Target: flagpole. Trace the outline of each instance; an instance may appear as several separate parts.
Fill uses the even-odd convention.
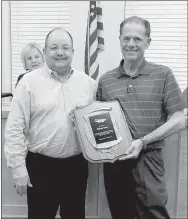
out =
[[[87,43],[88,53],[87,54],[88,58],[87,56],[88,64],[87,62],[88,68],[88,76],[90,73],[90,47],[89,43],[90,31],[89,25],[90,21],[90,6],[88,12],[87,27],[87,31],[86,29],[87,33]]]

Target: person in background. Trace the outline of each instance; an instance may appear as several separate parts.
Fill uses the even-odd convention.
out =
[[[85,198],[88,174],[88,163],[84,158],[75,136],[75,130],[72,121],[72,111],[76,108],[91,104],[96,95],[96,90],[97,86],[96,81],[84,73],[73,69],[71,65],[74,53],[73,42],[73,38],[68,32],[61,28],[55,28],[47,34],[45,41],[44,55],[46,61],[42,68],[36,69],[25,75],[18,84],[12,101],[11,108],[7,121],[5,131],[5,153],[8,167],[12,168],[13,179],[17,193],[22,196],[27,193],[28,215],[28,219],[54,219],[59,206],[60,206],[60,216],[64,219],[85,219]]]
[[[177,82],[172,72],[168,67],[146,61],[144,55],[149,46],[151,41],[150,34],[150,23],[146,20],[136,16],[125,19],[120,25],[120,43],[123,59],[118,67],[106,73],[99,79],[97,95],[97,100],[102,101],[109,101],[116,100],[120,103],[126,118],[133,140],[130,146],[123,156],[116,163],[104,163],[104,180],[109,206],[113,219],[169,219],[170,217],[166,208],[167,198],[167,194],[164,175],[165,170],[162,150],[165,145],[165,138],[177,132],[185,127],[185,116],[183,110],[186,107],[181,98],[181,92]]]
[[[27,73],[35,69],[39,68],[43,66],[45,60],[44,59],[43,50],[41,46],[35,43],[30,43],[22,49],[21,54],[21,58],[22,64],[24,68],[27,71],[24,73],[19,75],[17,80],[16,85],[16,87],[18,83],[23,76]]]

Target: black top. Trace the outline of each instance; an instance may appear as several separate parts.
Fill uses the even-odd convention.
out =
[[[20,80],[26,73],[22,73],[24,74],[19,75],[17,80],[17,84]]]
[[[16,87],[18,83],[25,74],[31,71],[32,70],[28,70],[24,73],[19,75],[17,79],[17,81],[15,87]]]

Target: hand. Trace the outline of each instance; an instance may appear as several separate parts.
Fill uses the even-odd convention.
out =
[[[14,188],[16,188],[17,194],[19,194],[21,196],[25,195],[27,191],[27,186],[32,187],[32,184],[31,184],[29,176],[28,175],[19,179],[14,179]]]
[[[70,120],[74,127],[75,123],[74,125],[75,119],[75,117],[74,110],[79,108],[83,106],[80,105],[80,106],[77,105],[72,111],[71,109],[71,113],[70,111],[68,118],[69,117]]]
[[[137,159],[139,155],[141,150],[142,150],[143,146],[143,144],[141,140],[139,139],[135,140],[131,143],[131,145],[128,149],[125,154],[127,154],[119,159],[119,160],[132,159]]]
[[[73,109],[69,114],[69,118],[71,122],[73,125],[74,127],[74,121],[75,117],[73,111]]]

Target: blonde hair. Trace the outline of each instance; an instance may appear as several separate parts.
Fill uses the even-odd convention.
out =
[[[28,69],[26,65],[26,55],[32,48],[36,48],[39,52],[41,55],[43,59],[44,62],[44,58],[43,49],[41,46],[34,42],[35,43],[30,43],[23,48],[21,52],[21,61],[23,66],[25,70],[29,70]]]

